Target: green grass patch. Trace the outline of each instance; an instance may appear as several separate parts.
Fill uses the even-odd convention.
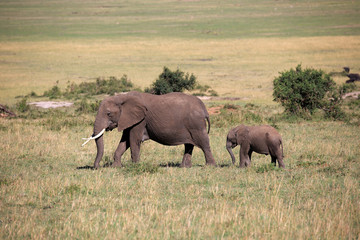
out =
[[[139,163],[131,163],[125,164],[123,168],[120,170],[126,174],[133,175],[150,174],[154,174],[159,172],[160,170],[160,166],[147,162],[141,162]]]
[[[257,174],[258,173],[263,173],[271,171],[277,171],[282,170],[277,167],[273,165],[275,164],[267,164],[265,165],[257,166],[255,170]]]
[[[103,38],[110,39],[128,37],[165,37],[174,36],[178,38],[197,38],[208,39],[229,38],[280,37],[319,36],[360,35],[358,26],[359,18],[358,14],[359,8],[358,3],[348,0],[336,3],[328,0],[313,2],[300,1],[292,2],[267,1],[263,0],[238,2],[231,0],[220,3],[216,1],[208,1],[166,2],[157,0],[147,1],[138,0],[130,3],[106,1],[99,3],[89,1],[73,2],[66,1],[60,2],[49,2],[41,4],[32,0],[27,0],[22,2],[2,1],[0,5],[0,13],[3,17],[0,21],[0,40],[14,40],[91,39]]]

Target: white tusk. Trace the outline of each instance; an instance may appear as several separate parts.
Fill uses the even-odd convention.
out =
[[[83,140],[87,140],[82,144],[82,148],[84,146],[91,140],[99,138],[105,131],[105,127],[100,133],[93,137],[86,138],[82,138]]]

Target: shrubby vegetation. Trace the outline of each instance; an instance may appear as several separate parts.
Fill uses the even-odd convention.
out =
[[[181,71],[178,69],[176,71],[172,71],[168,68],[164,66],[162,74],[161,73],[156,81],[152,83],[151,87],[145,89],[145,92],[147,92],[155,94],[160,95],[172,92],[182,92],[185,90],[193,90],[196,84],[196,78],[193,74],[185,73]]]
[[[101,101],[97,100],[94,102],[88,102],[88,100],[87,99],[83,99],[79,102],[76,102],[75,104],[77,107],[76,112],[79,113],[87,114],[89,113],[93,113],[97,112],[98,109],[100,105]]]
[[[44,92],[43,96],[48,97],[51,99],[54,99],[63,97],[69,99],[78,99],[82,97],[86,97],[103,94],[113,95],[116,93],[129,91],[134,89],[132,82],[128,79],[127,75],[123,75],[119,80],[117,77],[111,76],[108,78],[98,77],[95,82],[83,82],[79,84],[71,83],[69,82],[65,90],[61,91],[57,85],[53,87],[49,90]]]
[[[101,77],[96,78],[96,80],[91,82],[83,82],[79,84],[69,82],[64,90],[61,90],[57,81],[55,86],[46,91],[40,96],[33,92],[24,97],[17,103],[16,108],[23,116],[31,109],[27,104],[28,97],[46,97],[50,99],[67,99],[75,101],[76,112],[81,113],[93,113],[97,111],[100,101],[96,100],[90,100],[90,98],[99,95],[115,95],[116,93],[132,91],[143,91],[139,88],[134,86],[134,84],[128,79],[127,75],[124,74],[120,79],[113,76],[107,78]],[[145,88],[145,92],[156,94],[158,95],[173,92],[193,91],[193,95],[202,96],[206,95],[217,96],[217,93],[209,85],[200,85],[196,80],[194,74],[185,73],[179,69],[172,71],[168,68],[164,67],[162,72],[159,76],[157,80],[152,83],[150,87]]]
[[[49,110],[45,111],[31,107],[28,104],[29,99],[32,98],[45,97],[51,99],[68,99],[73,101],[76,108],[75,111],[78,114],[89,114],[97,112],[101,101],[93,98],[98,95],[113,95],[117,93],[132,91],[132,90],[141,91],[142,90],[134,86],[132,82],[128,79],[127,75],[123,75],[120,79],[113,76],[107,78],[101,77],[96,78],[96,80],[91,82],[83,82],[79,84],[69,82],[63,91],[58,85],[60,83],[57,81],[55,86],[46,91],[41,96],[33,92],[23,97],[16,103],[15,108],[19,117],[31,119],[42,118],[47,116],[51,118],[53,112],[58,112],[58,110]],[[164,94],[170,92],[182,92],[185,90],[195,90],[194,95],[203,95],[207,94],[216,95],[218,94],[207,85],[203,86],[197,83],[194,74],[184,73],[178,69],[174,72],[165,66],[164,69],[157,80],[151,85],[151,88],[146,88],[145,91],[157,94]],[[73,117],[72,112],[62,111],[63,115]]]
[[[274,93],[273,91],[274,100],[280,102],[287,112],[294,114],[302,114],[304,111],[313,114],[315,110],[322,107],[323,100],[325,96],[333,87],[335,83],[332,79],[321,70],[307,69],[303,70],[299,64],[294,71],[293,69],[281,73],[280,76],[274,79]]]
[[[198,83],[194,74],[185,73],[179,69],[172,71],[168,68],[164,67],[162,72],[156,80],[152,83],[150,87],[145,88],[145,92],[151,93],[153,94],[160,95],[172,92],[182,92],[186,90],[190,91],[195,90],[199,91],[193,95],[206,95],[207,92],[213,96],[217,96],[217,93],[211,87],[207,85],[203,86]]]
[[[273,82],[274,88],[273,96],[275,101],[279,102],[284,107],[286,112],[298,116],[307,117],[312,115],[319,109],[324,110],[326,118],[339,119],[344,119],[345,115],[341,108],[342,101],[342,97],[348,90],[352,89],[351,85],[336,86],[336,84],[329,74],[324,73],[323,71],[309,68],[303,70],[300,64],[295,69],[291,69],[288,71],[281,72],[279,77],[275,78]]]
[[[95,82],[83,82],[79,84],[68,82],[66,89],[62,91],[58,86],[58,82],[50,89],[43,93],[42,97],[47,97],[50,99],[57,99],[62,98],[79,100],[78,99],[88,98],[92,96],[104,94],[109,95],[114,95],[115,93],[126,92],[135,90],[138,91],[142,91],[141,89],[134,86],[132,82],[128,79],[127,75],[123,75],[119,80],[117,77],[112,76],[108,78],[98,77]],[[194,74],[185,73],[179,69],[172,71],[168,68],[164,66],[163,71],[153,83],[143,91],[158,95],[174,92],[184,92],[185,90],[192,91],[194,95],[208,95],[215,96],[219,95],[208,85],[202,85],[197,82]],[[27,96],[36,97],[36,93],[33,92]]]
[[[277,122],[296,122],[313,119],[315,121],[327,119],[341,120],[355,124],[359,123],[360,116],[359,112],[360,108],[359,100],[344,100],[343,97],[346,92],[352,91],[356,88],[356,84],[345,84],[337,86],[329,75],[320,70],[310,69],[303,70],[300,64],[294,69],[280,73],[280,76],[274,79],[274,100],[279,102],[285,108],[285,112],[281,113],[270,113],[266,110],[269,107],[262,107],[249,103],[242,107],[232,103],[225,104],[220,111],[220,114],[212,116],[212,125],[220,127],[225,126],[233,126],[241,123],[250,124],[269,124],[276,127]],[[142,91],[133,85],[125,74],[119,79],[115,77],[103,78],[98,78],[92,82],[83,82],[79,84],[69,83],[64,91],[58,87],[58,83],[50,89],[44,92],[41,97],[47,97],[50,99],[60,99],[62,98],[74,100],[77,114],[91,114],[96,112],[101,101],[93,98],[95,95],[113,95],[118,92],[135,90]],[[218,95],[210,86],[198,84],[194,74],[185,73],[179,70],[173,71],[164,66],[163,71],[155,82],[153,82],[150,88],[146,88],[144,92],[150,92],[156,94],[164,94],[168,92],[181,92],[185,90],[191,91],[195,95]],[[22,99],[15,106],[19,117],[28,118],[41,118],[45,116],[45,112],[31,107],[27,103],[29,98],[40,97],[33,92]],[[325,114],[318,114],[322,111]]]
[[[23,113],[27,112],[30,108],[30,107],[27,103],[27,98],[25,97],[23,98],[15,104],[17,105],[15,106],[17,111],[21,113]]]

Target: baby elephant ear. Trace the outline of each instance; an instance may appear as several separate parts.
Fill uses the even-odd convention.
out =
[[[248,141],[249,141],[249,129],[248,127],[244,125],[240,125],[237,129],[236,133],[236,137],[239,145]]]
[[[236,128],[234,128],[230,130],[227,136],[227,140],[234,141],[236,138]]]
[[[145,118],[146,108],[142,103],[137,97],[130,96],[124,100],[121,104],[120,109],[121,111],[118,123],[118,131],[121,131],[134,125],[140,122]]]

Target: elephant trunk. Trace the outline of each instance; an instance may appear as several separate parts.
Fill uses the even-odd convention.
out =
[[[235,164],[235,157],[232,150],[232,146],[231,142],[227,142],[226,147],[226,148],[230,155],[232,160],[232,163]]]
[[[99,166],[99,164],[103,156],[104,152],[104,139],[103,134],[101,134],[108,126],[106,124],[106,120],[104,121],[100,116],[100,111],[95,119],[93,137],[97,136],[99,137],[95,139],[97,149],[97,153],[94,164],[94,168],[98,168]],[[99,135],[100,133],[100,136],[97,135]]]
[[[94,163],[94,167],[95,169],[99,167],[99,163],[101,160],[103,156],[104,150],[104,144],[103,135],[100,136],[100,137],[95,140],[97,148],[97,153],[96,158]]]

